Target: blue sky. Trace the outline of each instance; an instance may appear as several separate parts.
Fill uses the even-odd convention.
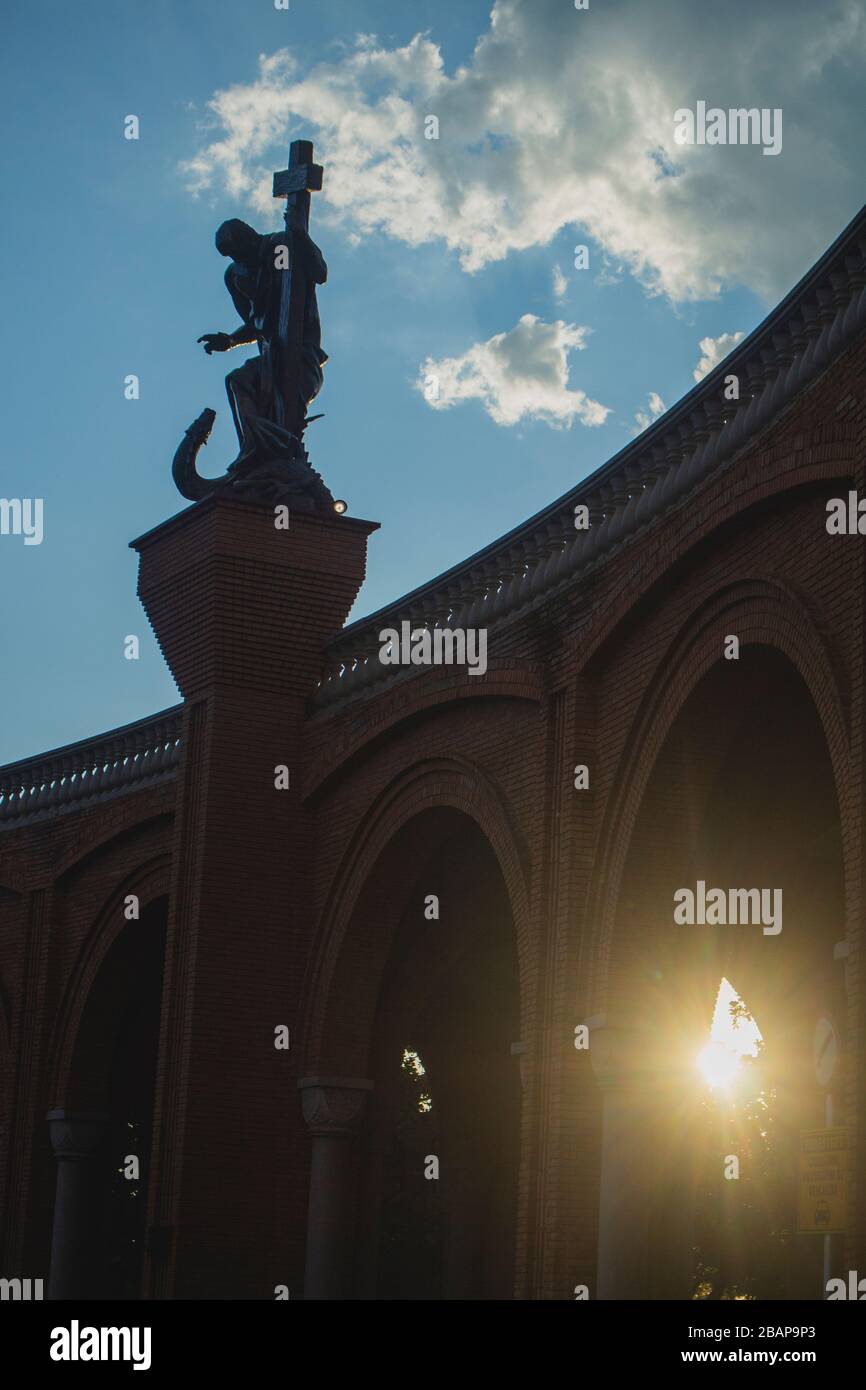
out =
[[[185,506],[172,485],[169,462],[185,427],[208,404],[220,414],[201,469],[218,474],[237,452],[222,388],[224,373],[243,359],[204,356],[196,337],[236,326],[212,232],[222,219],[239,215],[266,231],[279,225],[279,207],[266,198],[269,172],[284,165],[290,138],[313,138],[326,175],[311,224],[331,272],[319,299],[329,363],[309,441],[313,463],[354,515],[380,521],[355,617],[386,603],[488,543],[570,487],[627,442],[644,421],[691,389],[705,338],[713,361],[736,334],[748,333],[833,239],[862,202],[865,11],[851,0],[788,4],[735,0],[715,12],[684,0],[595,0],[581,13],[566,0],[497,0],[493,24],[490,0],[291,0],[287,13],[266,0],[51,0],[6,14],[1,66],[9,128],[0,147],[5,213],[4,446],[0,496],[44,498],[43,544],[0,535],[3,763],[139,718],[179,698],[135,596],[136,562],[127,542]],[[783,152],[770,158],[754,147],[676,149],[672,112],[697,103],[783,109]],[[440,400],[427,402],[418,383],[432,372],[440,377]],[[126,634],[141,637],[141,660],[124,660]],[[127,373],[140,376],[140,400],[123,398]],[[140,140],[123,139],[126,115],[140,117]],[[574,247],[589,246],[589,270],[574,269]],[[439,119],[439,140],[424,142],[423,120]]]

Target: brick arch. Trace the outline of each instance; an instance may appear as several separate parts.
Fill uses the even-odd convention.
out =
[[[6,891],[20,898],[25,896],[30,885],[30,877],[26,869],[20,868],[11,862],[7,862],[3,867],[0,883],[0,893]]]
[[[499,864],[511,907],[520,980],[521,1010],[526,1010],[531,973],[529,925],[530,858],[498,789],[486,775],[468,761],[446,758],[422,760],[396,778],[368,809],[344,857],[322,918],[306,993],[311,1002],[305,1024],[305,1063],[308,1073],[317,1073],[354,1051],[356,1069],[366,1065],[378,992],[390,945],[412,876],[417,876],[419,864],[404,853],[395,864],[398,887],[381,907],[375,939],[363,942],[363,950],[372,953],[372,967],[359,979],[352,966],[352,946],[357,951],[361,944],[350,940],[352,922],[399,832],[409,829],[424,812],[436,809],[456,811],[471,820],[483,832]],[[350,1001],[353,1018],[361,1021],[350,1041],[340,1028],[339,1009]],[[364,1058],[357,1055],[363,1045]]]
[[[308,800],[318,798],[336,776],[345,774],[355,760],[368,755],[380,741],[390,736],[399,726],[430,712],[440,713],[445,707],[480,698],[488,701],[517,700],[540,704],[544,693],[543,674],[537,664],[510,658],[490,661],[485,678],[480,682],[463,672],[447,667],[416,674],[412,679],[398,682],[395,688],[379,695],[365,707],[365,727],[358,733],[352,727],[334,741],[328,740],[305,776],[304,798]]]
[[[77,873],[85,871],[90,861],[95,860],[105,851],[127,840],[131,841],[136,834],[160,828],[169,835],[172,823],[171,813],[164,811],[150,812],[142,817],[141,811],[123,805],[124,799],[119,797],[116,803],[111,803],[111,817],[97,829],[91,826],[70,844],[56,867],[54,878],[57,887],[62,889],[64,880]]]
[[[0,1096],[5,1096],[7,1104],[11,1105],[12,1055],[11,1047],[12,1031],[12,1012],[8,993],[1,975],[0,978]]]
[[[8,1209],[9,1197],[6,1186],[12,1158],[7,1140],[11,1132],[13,1120],[13,1082],[14,1072],[11,1031],[11,1009],[2,978],[0,978],[0,1206]],[[6,1222],[0,1219],[0,1239],[3,1238]]]
[[[11,1068],[12,1007],[2,971],[0,971],[0,1079],[3,1075],[4,1060]],[[14,873],[6,872],[3,881],[0,881],[0,902],[5,894],[15,900],[15,908],[20,911],[23,899],[23,893],[20,887],[13,887],[18,881]]]
[[[827,746],[841,818],[849,796],[849,746],[845,708],[836,660],[826,639],[812,620],[804,603],[787,586],[756,578],[726,586],[693,611],[658,664],[627,737],[600,835],[599,871],[593,898],[593,918],[597,925],[592,957],[591,995],[594,1011],[603,1012],[608,997],[609,974],[622,880],[639,812],[655,766],[677,719],[697,684],[722,658],[724,636],[735,631],[742,645],[767,645],[784,656],[804,682],[815,707]],[[852,870],[843,844],[846,887]]]
[[[834,453],[831,459],[787,467],[783,476],[769,476],[763,473],[743,480],[734,495],[722,501],[716,488],[705,489],[691,504],[647,536],[646,564],[627,568],[621,582],[589,616],[586,625],[573,640],[579,647],[585,662],[595,662],[633,610],[662,580],[666,580],[700,547],[734,525],[745,524],[770,497],[782,505],[793,504],[815,492],[824,500],[827,486],[834,485],[843,490],[853,486],[852,461]]]
[[[139,898],[142,911],[157,899],[168,896],[171,872],[171,856],[163,854],[134,870],[108,897],[95,917],[93,927],[84,941],[66,987],[54,1030],[50,1054],[55,1060],[49,1078],[49,1089],[53,1105],[63,1107],[70,1084],[75,1048],[84,1014],[100,969],[113,945],[128,924],[122,910],[124,897],[135,893]]]
[[[11,1218],[10,1197],[6,1184],[14,1162],[9,1141],[14,1132],[14,1103],[15,1059],[13,1053],[13,1005],[5,975],[0,971],[0,1249],[4,1238],[4,1227],[8,1231]],[[4,871],[4,880],[0,885],[0,895],[7,894],[9,898],[15,899],[15,907],[20,910],[23,895],[11,886],[17,881],[13,873]],[[4,1221],[2,1211],[4,1205],[9,1214],[9,1220]]]

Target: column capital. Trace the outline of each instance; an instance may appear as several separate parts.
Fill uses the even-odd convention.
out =
[[[105,1136],[109,1119],[107,1114],[100,1112],[73,1112],[62,1109],[55,1109],[48,1112],[46,1118],[54,1156],[58,1160],[82,1161],[92,1156]]]
[[[235,690],[305,698],[315,693],[325,644],[341,629],[364,580],[368,537],[379,524],[333,514],[292,512],[288,531],[275,529],[274,506],[213,496],[192,506],[131,543],[139,555],[138,593],[177,684],[186,701],[197,701],[216,691]]]
[[[368,1096],[373,1087],[373,1082],[367,1079],[338,1077],[308,1077],[298,1081],[298,1088],[301,1092],[304,1118],[313,1135],[344,1137],[356,1132],[362,1120]]]
[[[657,1047],[657,1040],[647,1027],[633,1025],[618,1017],[609,1015],[597,1015],[585,1020],[589,1033],[589,1051],[594,1077],[602,1089],[639,1084],[644,1076],[651,1070]]]

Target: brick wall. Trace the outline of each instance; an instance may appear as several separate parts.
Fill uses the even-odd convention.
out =
[[[164,876],[171,895],[166,996],[157,1102],[157,1170],[150,1225],[169,1233],[169,1255],[152,1256],[147,1285],[150,1294],[270,1297],[275,1282],[301,1283],[308,1148],[295,1089],[299,1076],[338,1061],[348,1074],[367,1075],[378,986],[410,876],[392,866],[393,901],[383,896],[382,859],[396,835],[423,811],[449,807],[474,818],[494,848],[511,902],[520,980],[524,1078],[516,1288],[519,1297],[569,1297],[575,1283],[594,1281],[600,1104],[588,1057],[572,1047],[574,1025],[624,994],[625,880],[653,876],[633,854],[635,828],[653,770],[690,691],[719,662],[725,634],[780,649],[806,682],[823,727],[840,806],[848,962],[849,1112],[863,1175],[863,980],[864,582],[862,541],[825,535],[825,502],[853,486],[865,494],[866,346],[861,340],[723,471],[583,578],[496,626],[490,636],[488,674],[482,679],[434,669],[324,716],[309,712],[322,642],[342,623],[362,578],[368,526],[314,519],[281,536],[259,508],[203,505],[141,539],[142,597],[187,700],[179,781],[4,834],[0,840],[0,976],[15,1086],[8,1102],[6,1263],[44,1265],[51,1167],[40,1125],[48,1105],[61,1102],[75,1012],[110,931],[117,894],[138,875]],[[849,1258],[866,1264],[866,1210],[861,1177],[853,1187]],[[383,940],[369,957],[351,939],[361,903],[382,921]],[[283,1021],[293,1029],[289,1055],[273,1051],[273,1026]],[[291,767],[292,791],[273,791],[273,766]],[[590,791],[572,789],[573,766],[590,765]],[[671,775],[671,816],[689,790]],[[650,835],[641,854],[659,855]]]

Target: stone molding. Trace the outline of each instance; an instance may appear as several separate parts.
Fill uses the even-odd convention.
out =
[[[46,1116],[53,1153],[57,1161],[84,1161],[90,1159],[98,1149],[106,1134],[109,1118],[107,1114],[96,1112],[71,1112],[61,1109],[48,1111]]]
[[[298,1081],[298,1088],[301,1092],[304,1119],[313,1136],[347,1137],[357,1132],[363,1119],[369,1094],[373,1088],[373,1082],[365,1079],[309,1077]]]

